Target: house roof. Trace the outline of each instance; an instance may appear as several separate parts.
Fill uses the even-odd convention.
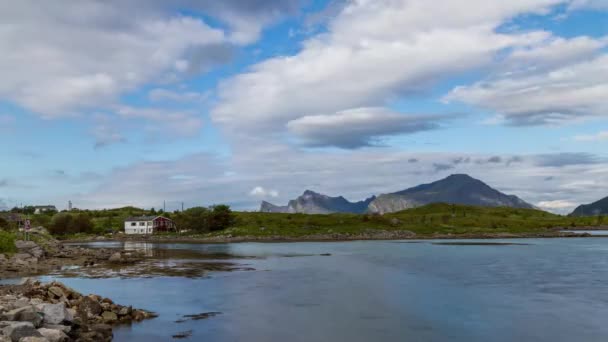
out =
[[[130,222],[137,221],[150,221],[154,220],[154,219],[159,216],[139,216],[135,217],[129,217],[124,220],[127,221],[132,221]]]
[[[161,217],[165,219],[170,220],[170,219],[160,216],[156,215],[158,216],[143,216],[129,217],[125,219],[125,222],[135,222],[148,221],[152,221],[156,219],[157,218]]]

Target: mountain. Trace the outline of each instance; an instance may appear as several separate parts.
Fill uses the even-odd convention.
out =
[[[589,216],[604,215],[608,214],[608,197],[604,198],[590,204],[580,205],[569,215],[574,216]]]
[[[324,214],[335,213],[363,213],[367,210],[369,203],[375,199],[375,195],[363,201],[355,202],[350,202],[341,196],[337,197],[332,197],[314,192],[310,190],[306,190],[303,194],[294,200],[292,200],[285,206],[278,206],[265,201],[261,203],[260,212],[291,213]]]
[[[464,174],[455,174],[441,180],[428,184],[424,184],[398,192],[380,195],[369,204],[368,211],[374,213],[378,213],[382,214],[416,207],[432,203],[444,203],[494,207],[502,206],[520,208],[534,208],[533,206],[514,195],[507,195],[496,190],[481,181]]]

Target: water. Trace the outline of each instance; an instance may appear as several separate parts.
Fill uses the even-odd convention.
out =
[[[176,332],[193,330],[192,341],[482,341],[607,341],[608,334],[608,239],[581,238],[577,239],[542,239],[516,240],[517,245],[437,245],[430,241],[415,243],[388,241],[321,243],[251,243],[212,245],[166,244],[143,246],[147,248],[176,249],[259,257],[259,259],[235,259],[237,263],[254,267],[256,271],[216,272],[209,277],[194,279],[178,277],[88,279],[70,278],[60,280],[82,292],[100,293],[118,302],[159,312],[159,318],[115,330],[115,341],[170,341]],[[175,323],[182,315],[218,311],[221,315],[204,320]],[[319,256],[329,252],[332,256]]]

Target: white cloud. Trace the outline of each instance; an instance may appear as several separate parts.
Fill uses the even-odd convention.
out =
[[[183,59],[189,49],[216,45],[227,40],[222,30],[212,28],[199,19],[183,16],[171,16],[145,6],[137,10],[138,16],[132,16],[128,2],[121,3],[85,1],[62,5],[53,2],[42,4],[28,0],[15,3],[0,4],[0,20],[3,24],[0,28],[0,71],[2,78],[0,85],[0,98],[15,102],[46,117],[55,117],[79,114],[80,110],[111,104],[123,93],[137,88],[160,77]]]
[[[517,51],[507,60],[511,65],[511,71],[490,79],[467,86],[456,87],[444,98],[446,102],[459,101],[493,111],[511,125],[561,124],[591,118],[606,117],[608,113],[608,102],[604,99],[608,93],[608,55],[601,53],[601,48],[608,46],[608,38],[596,39],[580,37],[568,40],[558,39],[527,50]]]
[[[569,6],[569,10],[588,9],[608,9],[608,1],[606,0],[573,0]]]
[[[361,200],[371,195],[392,192],[439,179],[453,173],[467,173],[508,194],[514,194],[531,203],[550,202],[560,200],[575,203],[588,203],[606,196],[605,190],[608,186],[608,163],[604,162],[589,164],[570,164],[565,167],[538,165],[537,156],[489,155],[465,153],[425,153],[407,152],[375,148],[344,153],[299,150],[281,146],[267,147],[251,150],[249,154],[235,154],[228,158],[217,158],[203,154],[189,155],[176,160],[139,162],[113,170],[96,190],[74,198],[88,207],[105,207],[131,204],[143,206],[157,206],[164,200],[184,201],[190,205],[208,205],[216,203],[228,203],[239,209],[256,209],[263,194],[279,203],[293,199],[305,189],[312,188],[330,195],[342,195],[351,200]],[[449,169],[437,170],[435,165],[450,165]],[[473,162],[479,160],[487,161],[500,159],[501,163],[487,162],[481,163]],[[547,210],[561,212],[565,210],[552,209],[545,206]],[[272,184],[271,190],[261,184]],[[583,183],[580,179],[593,179]],[[518,163],[509,163],[516,158]],[[545,180],[552,177],[550,182]]]
[[[114,110],[118,116],[124,119],[133,119],[138,120],[145,119],[148,123],[144,126],[149,132],[156,133],[161,133],[162,139],[171,139],[175,137],[191,137],[199,134],[203,125],[203,121],[198,113],[191,111],[154,108],[141,108],[126,106],[119,106]]]
[[[345,148],[355,148],[373,145],[377,139],[387,135],[412,133],[435,129],[439,127],[438,121],[446,117],[431,115],[408,115],[399,113],[383,108],[369,107],[352,109],[329,115],[318,115],[304,116],[287,123],[288,130],[300,138],[308,146],[333,146]]]
[[[82,111],[102,107],[118,101],[120,95],[150,83],[180,79],[184,73],[204,72],[212,65],[228,61],[231,54],[231,45],[251,43],[257,39],[263,27],[272,23],[289,13],[295,13],[299,7],[299,0],[275,1],[250,1],[180,0],[168,2],[159,0],[93,1],[43,2],[24,0],[16,2],[0,2],[0,73],[2,77],[0,84],[0,100],[9,100],[48,118],[79,115]],[[226,24],[219,28],[212,28],[196,14],[203,14]],[[192,17],[181,13],[191,12]]]
[[[566,200],[553,200],[551,201],[542,201],[536,204],[538,207],[544,210],[559,212],[563,213],[570,212],[579,205],[579,204]]]
[[[602,131],[595,134],[587,135],[578,135],[573,137],[573,140],[577,141],[586,142],[603,141],[608,140],[608,131]]]
[[[249,193],[250,195],[254,197],[265,198],[271,197],[275,198],[279,196],[279,195],[278,191],[270,189],[264,189],[266,188],[259,186],[254,187]]]
[[[294,55],[271,58],[253,66],[246,72],[224,81],[218,89],[219,102],[212,112],[213,120],[234,132],[242,132],[244,127],[253,127],[275,133],[285,133],[288,123],[307,116],[332,115],[354,108],[384,106],[393,99],[426,90],[437,81],[454,74],[491,64],[496,54],[506,49],[530,45],[547,39],[547,32],[500,33],[496,30],[504,21],[523,13],[546,13],[558,0],[488,2],[479,0],[465,2],[446,0],[440,2],[383,0],[379,1],[350,1],[328,24],[328,31],[305,41],[300,52]]]

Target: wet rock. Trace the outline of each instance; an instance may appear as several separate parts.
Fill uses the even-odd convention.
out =
[[[68,341],[68,337],[63,331],[55,329],[41,328],[37,330],[40,334],[50,342],[63,342]]]
[[[173,335],[171,336],[175,339],[181,339],[186,338],[191,336],[193,332],[194,331],[190,330],[188,331],[180,332]]]

